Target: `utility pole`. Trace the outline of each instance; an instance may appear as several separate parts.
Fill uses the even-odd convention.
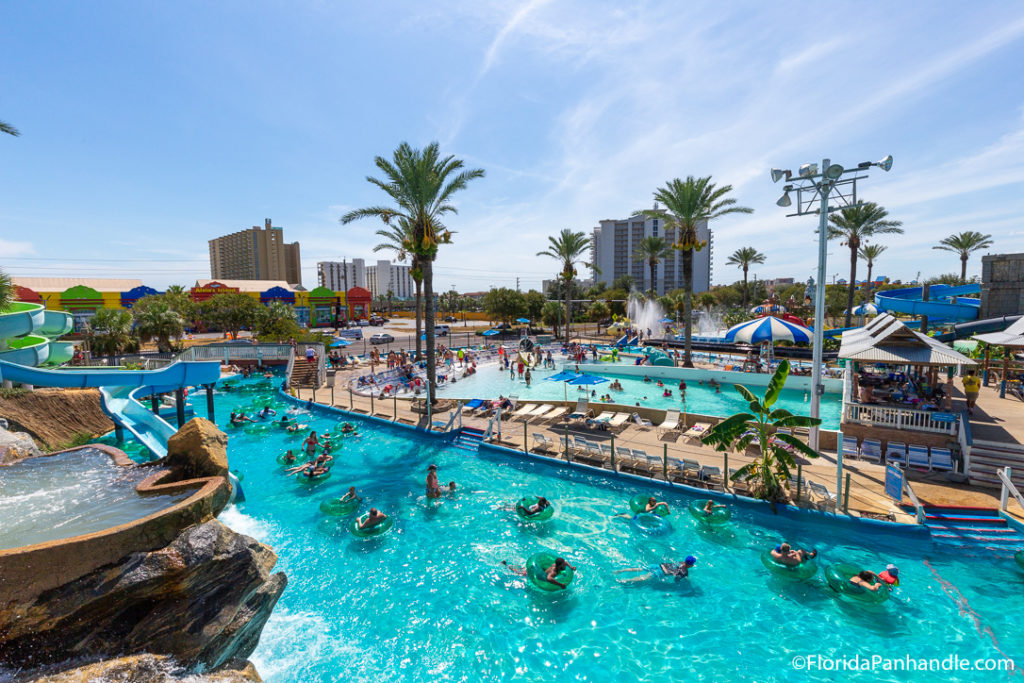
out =
[[[520,279],[517,275],[516,280],[516,291],[519,292],[520,290]]]

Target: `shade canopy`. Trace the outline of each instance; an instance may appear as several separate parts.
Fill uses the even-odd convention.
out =
[[[568,381],[575,378],[579,376],[580,373],[565,370],[545,378],[546,381]]]
[[[930,337],[910,329],[896,318],[888,314],[882,314],[863,327],[843,332],[838,358],[861,362],[929,366],[977,365],[975,361]]]
[[[851,314],[854,315],[862,315],[871,316],[878,315],[881,311],[875,303],[871,302],[866,302],[852,309]]]
[[[496,335],[500,334],[500,331],[495,329],[491,329],[493,330],[488,330],[482,333],[482,336],[496,336]]]
[[[673,318],[666,317],[659,320],[659,323],[670,323],[675,322]]]
[[[771,314],[788,312],[788,308],[780,304],[760,304],[750,309],[750,313],[757,315]]]
[[[330,344],[330,348],[344,347],[348,346],[353,342],[343,339],[338,339]]]
[[[975,335],[974,339],[991,344],[1012,347],[1024,347],[1024,316],[1012,324],[1005,331]]]
[[[522,318],[516,318],[515,322],[526,324],[530,323],[530,319]]]
[[[735,325],[726,332],[725,340],[731,342],[761,343],[782,341],[801,342],[811,342],[813,335],[812,331],[807,328],[797,324],[771,316],[767,316]]]
[[[576,386],[585,385],[594,385],[604,383],[609,381],[608,379],[601,376],[594,375],[587,373],[583,373],[567,381],[567,384]]]

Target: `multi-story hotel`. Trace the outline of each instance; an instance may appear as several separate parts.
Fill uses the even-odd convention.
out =
[[[264,228],[255,227],[209,240],[211,276],[213,280],[272,280],[283,281],[293,285],[301,285],[300,247],[298,242],[285,244],[282,228],[271,226],[271,219],[266,218]]]

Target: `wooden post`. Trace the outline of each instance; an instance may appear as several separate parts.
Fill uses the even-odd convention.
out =
[[[374,401],[372,392],[371,390],[370,397],[370,415],[373,415],[374,411]],[[428,423],[428,430],[430,426]]]
[[[614,431],[611,436],[611,463],[613,471],[617,471],[616,459],[615,440]]]
[[[729,476],[728,455],[728,451],[723,452],[724,461],[723,484],[723,489],[727,490],[731,488],[731,481]]]
[[[397,392],[393,397],[393,421],[397,421]]]
[[[663,443],[663,479],[668,482],[667,469],[668,458],[667,451],[667,443]]]
[[[352,411],[354,407],[353,394],[351,387],[352,386],[349,386],[348,393],[349,393],[350,401],[350,411]]]
[[[851,483],[851,474],[847,472],[845,482],[845,492],[843,498],[843,512],[848,513],[849,495]]]
[[[799,503],[800,498],[801,494],[802,482],[802,464],[798,463],[797,489],[796,494],[796,500],[795,502]]]
[[[528,420],[524,420],[523,425],[523,449],[524,453],[528,453],[528,443],[527,430]]]
[[[1002,373],[1000,385],[1000,389],[999,398],[1005,398],[1005,396],[1011,351],[1006,347],[1004,347],[1004,356]]]
[[[183,389],[180,388],[175,390],[176,413],[177,423],[179,429],[184,426],[185,422],[184,400],[185,400]]]
[[[215,422],[214,411],[213,388],[213,384],[207,384],[205,388],[206,388],[206,396],[207,404],[208,418],[211,422]]]

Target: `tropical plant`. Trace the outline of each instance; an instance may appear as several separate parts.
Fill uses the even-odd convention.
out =
[[[363,218],[377,217],[389,226],[394,222],[408,232],[408,239],[403,242],[406,251],[419,263],[423,273],[423,297],[426,303],[425,322],[428,384],[428,396],[431,403],[435,402],[436,372],[435,313],[433,286],[433,264],[440,244],[450,243],[452,233],[441,223],[445,214],[458,213],[451,201],[455,193],[466,188],[471,180],[485,176],[482,169],[463,170],[464,163],[452,155],[441,157],[438,142],[431,143],[420,151],[403,142],[393,153],[391,161],[379,156],[375,158],[375,164],[383,173],[386,180],[368,177],[368,181],[383,190],[393,202],[394,206],[373,206],[347,212],[340,220],[343,225]]]
[[[214,295],[199,305],[199,318],[208,324],[230,333],[233,337],[237,337],[239,331],[244,328],[254,329],[258,324],[263,314],[263,308],[257,299],[240,292],[225,292]]]
[[[522,293],[510,288],[496,288],[488,291],[483,300],[484,309],[493,320],[510,323],[513,319],[524,315],[526,308],[526,303]]]
[[[716,304],[716,296],[710,292],[702,292],[698,297],[697,301],[699,306],[705,309],[706,312],[710,312],[711,308]]]
[[[3,121],[0,121],[0,133],[8,134],[15,137],[20,136],[20,131],[12,125]]]
[[[3,271],[0,271],[0,312],[11,307],[15,300],[15,288],[9,275]]]
[[[649,236],[643,238],[633,249],[633,260],[640,261],[646,261],[650,271],[651,284],[649,294],[656,296],[657,292],[656,270],[659,262],[670,255],[672,251],[671,245],[664,239],[660,237]]]
[[[966,282],[966,272],[968,259],[971,253],[992,246],[991,235],[984,234],[974,231],[967,231],[951,235],[941,240],[939,245],[932,248],[958,253],[961,261],[961,269],[960,282]]]
[[[729,265],[734,265],[742,269],[743,275],[743,293],[742,306],[745,310],[749,305],[748,279],[748,271],[751,264],[764,264],[766,256],[753,247],[743,247],[735,251],[725,262]]]
[[[385,240],[373,247],[374,252],[385,250],[394,251],[397,261],[404,261],[410,257],[409,247],[413,238],[412,224],[407,218],[400,218],[395,220],[384,229],[378,230],[374,233]],[[413,253],[411,259],[410,277],[414,280],[415,290],[415,358],[421,358],[422,352],[423,291],[422,293],[423,275],[422,264]]]
[[[525,310],[526,317],[532,322],[536,322],[540,320],[544,306],[547,302],[547,298],[540,292],[535,290],[530,290],[524,294]]]
[[[858,252],[859,257],[867,262],[867,289],[870,294],[873,287],[872,276],[874,263],[881,254],[888,248],[883,245],[873,244],[869,244],[861,247]]]
[[[570,293],[573,280],[577,273],[576,268],[576,263],[591,246],[591,241],[584,232],[577,232],[564,228],[557,237],[549,236],[549,248],[536,254],[540,256],[548,256],[561,262],[561,270],[557,279],[564,283],[565,329],[565,341],[569,341],[571,314],[571,300]],[[587,267],[591,264],[583,263]]]
[[[763,398],[759,399],[745,386],[737,384],[735,388],[749,404],[749,412],[735,414],[716,425],[702,438],[702,442],[724,452],[730,449],[743,453],[751,444],[760,444],[760,454],[754,461],[741,467],[729,478],[734,481],[742,480],[748,483],[756,497],[772,501],[785,499],[786,482],[792,477],[792,470],[796,465],[794,454],[798,452],[810,458],[817,458],[821,455],[791,434],[777,432],[778,428],[815,427],[821,424],[821,419],[793,414],[782,408],[772,409],[787,380],[790,366],[788,360],[783,360],[769,382]]]
[[[172,309],[166,298],[160,295],[141,298],[133,307],[132,314],[138,335],[143,342],[156,341],[159,353],[168,353],[174,350],[171,339],[180,339],[184,331],[184,320],[178,312]]]
[[[296,337],[301,332],[296,320],[296,314],[294,308],[282,302],[276,301],[270,303],[262,310],[256,323],[256,332],[260,339],[280,341]]]
[[[556,301],[547,301],[542,308],[541,319],[544,325],[552,327],[556,338],[558,337],[563,317],[563,307]]]
[[[685,181],[678,178],[672,180],[654,192],[654,199],[663,204],[666,208],[641,211],[646,217],[663,219],[665,231],[676,228],[677,240],[672,246],[682,252],[681,259],[684,295],[683,321],[685,334],[684,367],[692,367],[692,337],[693,253],[705,247],[706,241],[700,240],[697,231],[698,223],[707,222],[725,215],[736,213],[752,213],[753,209],[736,205],[736,200],[726,197],[733,190],[731,185],[716,187],[710,176],[697,178],[689,175]]]
[[[828,239],[840,239],[842,244],[850,248],[850,272],[846,305],[845,326],[851,327],[854,297],[856,286],[856,275],[859,249],[871,238],[883,234],[902,234],[901,221],[887,220],[888,211],[874,202],[866,202],[847,207],[829,217]]]
[[[597,300],[590,305],[588,313],[591,321],[594,322],[599,322],[608,318],[611,312],[607,303],[602,300]]]
[[[629,292],[635,288],[636,282],[635,278],[629,274],[624,274],[614,279],[611,285],[611,289],[622,290]]]
[[[89,337],[90,349],[94,354],[105,355],[115,355],[137,348],[137,341],[132,335],[133,316],[127,310],[102,308],[94,314],[89,323],[90,329]]]

